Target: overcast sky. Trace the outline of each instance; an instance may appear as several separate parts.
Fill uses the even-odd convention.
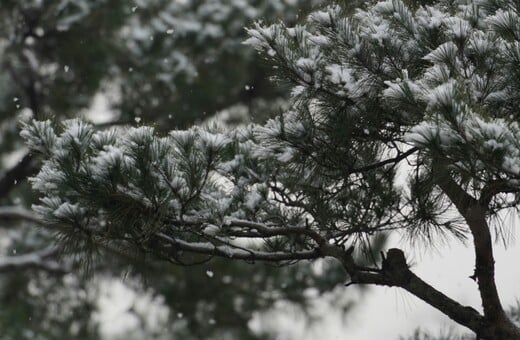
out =
[[[464,328],[460,327],[435,309],[403,290],[396,288],[374,287],[356,307],[355,312],[348,314],[348,324],[327,325],[337,327],[333,339],[351,339],[362,340],[385,339],[396,339],[404,335],[411,335],[414,329],[418,327],[431,330],[435,334],[452,327],[455,331],[464,332]],[[481,311],[480,299],[476,283],[468,277],[473,274],[474,262],[474,256],[471,248],[467,248],[457,242],[453,242],[451,247],[443,247],[442,252],[413,250],[407,255],[414,264],[413,270],[417,275],[437,289],[461,303]],[[496,276],[497,285],[505,309],[514,304],[520,296],[519,288],[520,278],[520,269],[517,262],[520,257],[520,245],[512,239],[507,249],[501,244],[495,244]],[[306,339],[317,339],[310,336]],[[323,329],[320,325],[316,327]]]

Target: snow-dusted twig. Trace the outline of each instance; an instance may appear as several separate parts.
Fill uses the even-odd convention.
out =
[[[12,206],[2,206],[0,209],[0,221],[11,220],[24,220],[42,225],[45,223],[36,215],[32,211],[20,207]]]
[[[63,265],[52,259],[58,252],[57,248],[53,247],[49,247],[45,249],[17,256],[10,256],[0,257],[0,272],[17,271],[29,269],[38,269],[58,273],[64,273],[68,271],[65,265]]]
[[[305,251],[285,252],[278,251],[274,252],[270,252],[250,249],[240,249],[225,245],[216,245],[209,242],[189,242],[174,238],[171,237],[162,233],[158,233],[157,236],[163,241],[171,245],[177,250],[199,254],[217,256],[232,259],[251,261],[260,261],[275,262],[316,259],[322,256],[318,250],[319,249]]]

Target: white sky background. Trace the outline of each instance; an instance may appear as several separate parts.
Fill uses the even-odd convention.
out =
[[[465,328],[461,327],[438,311],[402,289],[383,287],[372,287],[361,296],[359,301],[343,320],[339,312],[318,304],[318,313],[324,316],[323,320],[308,328],[303,318],[293,314],[291,309],[281,309],[277,313],[261,317],[260,322],[252,323],[253,329],[266,328],[276,330],[279,335],[277,340],[285,340],[302,339],[306,340],[325,339],[342,339],[365,340],[383,339],[396,340],[401,336],[411,336],[416,327],[428,331],[433,335],[446,334],[450,330],[458,334],[468,333]],[[471,306],[480,311],[480,299],[476,283],[468,277],[473,274],[474,260],[472,248],[466,247],[455,240],[450,246],[442,247],[437,251],[412,249],[405,252],[412,265],[412,269],[418,276],[438,290],[462,304]],[[516,259],[520,258],[520,246],[512,241],[506,250],[502,244],[495,244],[496,279],[499,292],[506,311],[520,297],[518,286],[520,275]],[[409,248],[398,240],[389,240],[387,247],[396,247]],[[345,287],[345,292],[351,289],[347,296],[358,293],[355,289]]]
[[[393,339],[397,340],[401,336],[410,336],[417,327],[436,335],[449,329],[465,333],[464,329],[430,306],[403,290],[398,288],[372,287],[355,306],[344,321],[339,312],[329,309],[322,304],[317,306],[324,317],[322,321],[315,323],[309,328],[304,319],[294,315],[282,307],[279,313],[261,317],[251,323],[252,329],[265,328],[276,330],[279,340],[351,339],[356,340]],[[400,247],[410,250],[405,251],[414,272],[421,278],[435,288],[464,305],[469,305],[480,311],[480,299],[476,283],[468,277],[473,274],[474,264],[474,256],[470,239],[467,247],[456,241],[434,250],[411,249],[397,239],[391,240],[387,244],[387,248]],[[512,236],[507,249],[500,243],[495,244],[496,278],[499,293],[506,309],[520,297],[518,286],[520,282],[520,269],[517,264],[520,257],[520,246]],[[105,99],[102,95],[97,95],[94,100],[91,110],[85,116],[98,123],[109,121],[112,117]],[[106,303],[103,308],[118,306],[118,301]],[[113,294],[114,299],[125,294]],[[107,310],[101,313],[112,313]],[[519,224],[511,221],[507,223]]]
[[[414,329],[419,327],[429,330],[435,335],[450,328],[459,331],[465,332],[465,328],[459,326],[448,318],[430,306],[403,290],[396,288],[374,287],[366,296],[365,300],[356,307],[356,311],[349,315],[349,325],[342,329],[338,329],[337,339],[357,339],[361,340],[380,339],[397,339],[401,336],[410,335]],[[451,248],[445,247],[441,248],[442,253],[429,250],[421,253],[416,250],[407,253],[409,260],[416,263],[412,269],[418,276],[438,290],[462,304],[471,306],[481,311],[480,302],[477,284],[468,277],[473,274],[474,258],[472,248],[467,248],[459,243],[453,242]],[[520,256],[520,245],[512,244],[506,250],[502,245],[495,244],[496,278],[499,293],[506,309],[519,298],[518,285],[520,281],[520,271],[516,261]],[[388,246],[396,245],[390,241]]]

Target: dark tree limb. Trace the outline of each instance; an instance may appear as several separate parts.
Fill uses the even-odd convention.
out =
[[[318,246],[320,246],[326,243],[326,240],[317,232],[309,228],[297,227],[274,227],[268,226],[264,224],[242,220],[231,220],[226,226],[233,227],[239,227],[257,231],[261,235],[265,237],[274,236],[285,236],[298,234],[307,236],[314,240]]]
[[[237,228],[267,237],[274,236],[290,236],[296,234],[304,235],[312,239],[315,243],[315,247],[308,250],[265,251],[241,247],[235,247],[230,244],[217,244],[210,242],[193,242],[184,240],[162,233],[156,233],[147,246],[147,250],[163,259],[177,263],[179,253],[188,253],[208,256],[204,261],[217,257],[253,262],[257,261],[274,262],[293,262],[301,260],[314,260],[319,258],[332,257],[339,261],[349,276],[351,281],[348,285],[357,284],[368,284],[402,288],[414,295],[460,324],[475,332],[478,339],[495,340],[509,339],[513,340],[520,339],[520,331],[506,317],[502,319],[489,317],[486,312],[482,315],[471,307],[462,305],[431,286],[425,282],[410,270],[403,252],[399,249],[390,249],[383,258],[381,268],[369,268],[357,265],[353,257],[353,248],[345,249],[337,245],[331,244],[321,235],[310,228],[283,226],[271,226],[255,222],[240,220],[230,220],[222,227]],[[27,210],[9,209],[0,210],[0,219],[21,219],[37,222],[39,218]],[[40,258],[28,257],[21,261],[14,261],[17,268],[32,267],[37,267],[41,265]],[[0,273],[5,268],[13,268],[13,262],[6,261],[4,266],[0,257]],[[477,279],[484,280],[480,273]],[[483,287],[484,281],[479,284],[479,288]],[[488,302],[483,298],[483,304]],[[471,210],[466,214],[471,214]]]
[[[477,205],[467,209],[464,215],[472,234],[476,257],[475,271],[474,275],[478,284],[484,310],[484,314],[491,320],[496,321],[508,320],[501,303],[495,281],[495,272],[493,251],[491,235],[485,214],[487,208]]]
[[[377,169],[389,164],[396,164],[403,160],[407,158],[411,155],[419,150],[417,147],[413,147],[408,150],[407,151],[402,153],[397,156],[392,158],[386,159],[382,161],[367,165],[362,167],[350,169],[347,171],[350,173],[359,173],[366,172],[372,170]]]
[[[472,196],[465,191],[459,184],[455,182],[451,176],[450,172],[442,166],[441,161],[433,159],[432,164],[432,170],[435,182],[446,195],[455,206],[461,215],[464,216],[466,210],[470,207],[478,204],[478,201]]]
[[[44,225],[43,221],[31,211],[17,206],[2,206],[0,209],[0,222],[5,221],[10,221],[23,220],[31,222],[42,225]]]
[[[395,248],[389,250],[380,270],[375,269],[368,271],[356,265],[351,253],[343,251],[340,247],[329,245],[321,249],[323,254],[334,257],[340,260],[352,281],[347,285],[358,284],[369,284],[403,288],[409,292],[430,305],[460,324],[468,328],[477,334],[477,339],[488,339],[493,340],[504,339],[520,339],[520,334],[518,330],[514,325],[494,322],[483,316],[473,308],[468,306],[464,306],[434,288],[422,280],[409,269],[403,251]]]
[[[28,177],[36,173],[38,167],[33,157],[28,152],[17,164],[3,173],[0,178],[0,198],[6,197],[13,188],[20,182],[24,180]]]
[[[216,245],[209,242],[189,242],[171,237],[165,234],[159,233],[157,235],[158,239],[172,247],[172,251],[176,252],[180,251],[190,253],[208,255],[238,260],[253,261],[279,262],[286,261],[310,260],[319,258],[323,256],[317,249],[313,250],[289,252],[272,252],[249,249],[246,250],[226,245]]]
[[[501,303],[495,281],[495,272],[492,240],[489,226],[486,220],[486,214],[488,209],[488,205],[482,205],[483,201],[476,200],[473,196],[469,195],[459,184],[454,181],[449,172],[437,164],[433,166],[434,175],[437,184],[440,188],[454,204],[458,211],[464,218],[472,234],[475,253],[475,271],[473,277],[477,282],[484,312],[485,318],[494,324],[500,324],[513,329],[518,330],[507,317]],[[490,195],[496,190],[489,187],[483,194],[485,204]]]
[[[515,193],[519,191],[507,183],[507,181],[500,180],[496,180],[488,183],[486,185],[482,190],[479,200],[480,205],[485,206],[489,206],[493,197],[501,193]]]
[[[296,233],[306,235],[314,240],[318,246],[313,250],[294,252],[268,252],[255,250],[233,249],[228,246],[216,245],[208,242],[204,243],[188,242],[162,234],[157,235],[176,251],[180,251],[250,261],[295,261],[305,259],[309,260],[326,257],[332,257],[338,259],[350,277],[351,282],[347,285],[356,284],[368,284],[402,288],[419,298],[460,324],[475,332],[479,339],[495,340],[500,339],[520,339],[520,334],[517,328],[506,318],[491,318],[486,314],[482,315],[472,307],[464,306],[434,288],[422,280],[409,269],[403,252],[399,249],[390,249],[383,260],[381,268],[367,268],[356,264],[352,254],[352,249],[345,250],[339,246],[327,243],[324,237],[310,229],[295,227],[273,227],[254,222],[235,220],[225,224],[230,227],[239,227],[266,236],[287,236]],[[478,288],[486,290],[483,282]],[[483,296],[483,304],[488,302]]]
[[[20,271],[30,269],[36,269],[61,274],[69,271],[66,266],[62,265],[51,258],[57,255],[58,251],[56,248],[50,247],[43,250],[16,256],[10,256],[0,257],[0,273],[15,271]]]

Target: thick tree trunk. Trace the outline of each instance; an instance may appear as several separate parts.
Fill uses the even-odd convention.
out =
[[[469,306],[464,306],[437,290],[414,274],[409,268],[403,252],[399,249],[390,249],[380,269],[371,269],[357,266],[350,252],[346,252],[335,246],[330,245],[321,247],[323,254],[339,259],[350,276],[352,284],[371,284],[402,288],[419,298],[449,317],[456,322],[474,332],[479,340],[520,340],[520,330],[502,313],[503,317],[491,319]]]
[[[501,303],[495,281],[495,271],[492,241],[489,226],[486,220],[486,208],[476,204],[467,208],[464,216],[473,236],[473,243],[475,251],[475,271],[473,277],[478,285],[485,317],[487,321],[495,327],[495,334],[489,339],[520,339],[520,331],[508,318],[505,313]]]
[[[448,171],[442,167],[442,162],[438,161],[432,167],[437,185],[444,192],[464,218],[472,234],[475,254],[475,270],[472,278],[477,282],[486,321],[489,325],[486,329],[485,335],[477,332],[478,338],[498,340],[499,339],[520,339],[520,331],[507,317],[501,303],[495,281],[495,272],[492,239],[489,226],[486,220],[486,215],[488,211],[489,197],[485,197],[485,201],[480,201],[469,194],[457,183],[453,179]]]

